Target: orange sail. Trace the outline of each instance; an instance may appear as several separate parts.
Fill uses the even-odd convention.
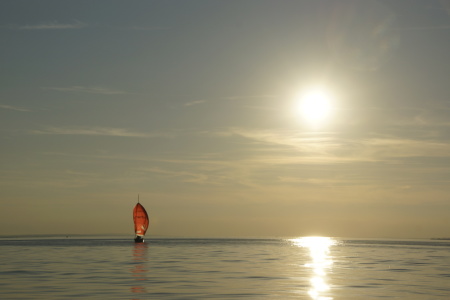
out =
[[[133,211],[133,218],[134,222],[135,232],[137,236],[143,237],[148,229],[149,221],[148,215],[144,207],[139,203],[137,203]]]

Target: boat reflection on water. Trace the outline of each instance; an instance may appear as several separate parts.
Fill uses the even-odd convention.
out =
[[[144,286],[147,279],[147,270],[145,264],[147,261],[147,244],[143,243],[135,243],[133,250],[133,266],[131,271],[133,278],[137,281],[136,284],[131,287],[131,293],[145,293],[147,292]]]
[[[315,300],[329,300],[334,299],[328,295],[330,288],[327,282],[327,273],[332,267],[333,261],[329,254],[331,246],[336,244],[336,241],[328,237],[303,237],[290,240],[296,246],[307,248],[309,249],[311,261],[304,266],[312,269],[312,275],[310,280],[311,284],[311,287],[308,292],[311,298]]]

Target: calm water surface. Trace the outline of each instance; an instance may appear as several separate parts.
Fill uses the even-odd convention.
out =
[[[318,299],[450,299],[450,241],[424,240],[361,240],[321,238],[275,239],[149,239],[143,244],[134,244],[132,239],[87,239],[76,238],[7,239],[0,239],[0,299],[64,299],[73,298],[96,299]]]

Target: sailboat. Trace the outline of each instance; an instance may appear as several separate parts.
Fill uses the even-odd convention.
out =
[[[138,196],[138,202],[135,206],[133,210],[133,218],[136,237],[135,238],[135,243],[143,243],[144,241],[144,237],[147,230],[148,229],[149,221],[148,215],[145,209],[139,202],[139,194]]]

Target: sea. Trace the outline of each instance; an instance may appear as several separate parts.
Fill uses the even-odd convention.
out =
[[[82,237],[63,236],[59,237],[0,237],[0,299],[209,299],[312,299],[317,300],[346,299],[450,299],[450,240],[356,239],[321,237],[275,238],[266,239],[258,238],[247,239],[239,238],[148,238],[143,244],[135,244],[132,237]]]

